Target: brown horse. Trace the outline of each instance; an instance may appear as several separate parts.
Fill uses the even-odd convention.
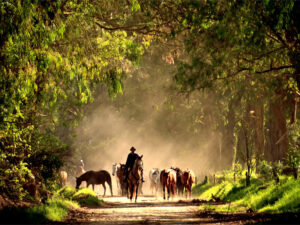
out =
[[[125,176],[124,172],[125,164],[115,163],[112,167],[112,175],[115,176],[116,174],[117,186],[119,191],[122,196],[126,196],[127,194],[127,184],[128,183],[124,182]]]
[[[191,190],[192,186],[195,181],[195,176],[192,170],[186,170],[188,171],[184,171],[181,177],[181,181],[185,188],[186,196],[186,198],[190,198],[191,196]]]
[[[134,163],[132,170],[129,172],[127,182],[128,180],[128,184],[129,192],[130,196],[129,197],[131,201],[135,192],[135,201],[136,203],[137,199],[139,187],[141,183],[141,175],[143,168],[143,163],[142,159],[143,155],[138,157],[137,157]]]
[[[88,171],[83,174],[79,177],[76,178],[76,188],[77,190],[82,182],[82,181],[86,181],[87,185],[85,186],[88,187],[91,183],[94,191],[94,185],[101,184],[102,184],[103,188],[104,188],[104,192],[103,196],[105,196],[106,191],[105,182],[107,182],[110,188],[111,194],[113,197],[112,185],[111,181],[111,177],[109,173],[108,172],[104,170],[99,170],[101,171]]]
[[[175,197],[175,193],[176,179],[176,172],[172,169],[166,169],[162,171],[160,175],[160,179],[163,191],[163,197],[165,200],[165,188],[167,188],[168,196],[168,200],[170,197],[170,193],[172,194],[172,198]]]
[[[181,180],[182,174],[183,176],[183,172],[180,168],[176,167],[175,168],[173,167],[170,168],[176,171],[176,180],[177,178],[176,186],[177,194],[182,196],[184,191],[184,185]]]

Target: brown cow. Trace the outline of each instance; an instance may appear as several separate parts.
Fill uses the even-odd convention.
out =
[[[191,196],[191,190],[192,186],[195,181],[195,176],[193,171],[191,170],[186,170],[188,171],[184,171],[181,177],[181,181],[185,188],[186,194],[186,198],[190,198]]]
[[[161,183],[163,190],[163,197],[165,200],[165,188],[167,188],[168,194],[168,200],[170,197],[170,193],[172,194],[172,198],[175,197],[175,193],[176,179],[176,172],[172,169],[165,169],[161,171],[160,178]]]

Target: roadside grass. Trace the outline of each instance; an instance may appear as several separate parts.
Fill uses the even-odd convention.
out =
[[[201,184],[195,185],[192,189],[192,195],[198,196],[199,195],[205,191],[213,186],[212,184],[208,183],[204,184],[203,185]]]
[[[78,208],[79,204],[75,202],[69,200],[63,199],[53,199],[45,201],[45,204],[40,205],[28,208],[6,208],[0,212],[1,223],[8,224],[38,224],[45,223],[49,221],[55,221],[53,222],[62,221],[67,215],[69,210],[73,208]]]
[[[219,197],[222,201],[227,202],[226,205],[215,205],[209,206],[209,210],[213,210],[222,212],[227,211],[227,212],[242,211],[249,209],[258,212],[280,213],[283,212],[300,212],[300,181],[290,177],[281,176],[278,185],[273,180],[263,181],[257,178],[251,178],[251,185],[247,187],[243,178],[236,182],[228,181],[224,181],[220,184],[214,185],[207,184],[203,187],[199,186],[194,186],[193,193],[203,200],[213,200],[212,195]]]
[[[86,206],[91,207],[96,206],[100,206],[104,204],[104,201],[99,199],[98,198],[96,194],[93,190],[86,188],[81,188],[83,189],[79,189],[72,197],[72,200],[76,201],[82,206]]]
[[[76,191],[74,187],[65,186],[54,193],[52,199],[49,199],[43,204],[28,208],[6,208],[0,212],[1,223],[12,224],[38,224],[51,222],[58,222],[63,220],[68,214],[69,210],[77,208],[81,206],[93,207],[94,206],[100,206],[104,204],[103,200],[98,200],[96,193],[92,190],[87,188],[83,188]]]
[[[27,213],[30,215],[36,215],[40,214],[42,219],[43,216],[45,220],[56,221],[60,221],[64,219],[67,215],[69,210],[73,208],[79,208],[79,204],[75,202],[69,200],[63,199],[52,199],[45,202],[47,203],[40,206],[37,206],[27,209]],[[31,217],[32,221],[35,218]]]
[[[76,191],[76,189],[70,186],[65,186],[56,191],[55,195],[58,195],[66,199],[67,199],[71,200],[74,195],[75,195]]]

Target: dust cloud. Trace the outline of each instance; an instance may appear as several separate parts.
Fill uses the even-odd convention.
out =
[[[137,148],[136,153],[143,155],[145,187],[149,185],[149,181],[148,175],[151,168],[157,168],[161,169],[173,167],[178,167],[184,170],[189,169],[193,170],[198,178],[199,183],[207,175],[211,173],[216,162],[217,142],[218,138],[211,131],[189,131],[195,128],[192,121],[185,118],[194,118],[192,114],[201,114],[198,108],[193,108],[197,103],[189,103],[184,96],[178,97],[175,92],[170,90],[173,81],[168,71],[158,68],[155,72],[151,66],[146,65],[124,81],[124,93],[113,100],[108,97],[104,87],[100,88],[97,98],[94,103],[89,106],[89,112],[77,129],[77,134],[73,146],[79,150],[80,158],[84,160],[86,170],[98,170],[102,169],[107,170],[111,175],[113,163],[125,163],[127,156],[130,152],[131,145]],[[115,184],[114,182],[114,192],[116,193]],[[176,109],[170,109],[170,105]]]

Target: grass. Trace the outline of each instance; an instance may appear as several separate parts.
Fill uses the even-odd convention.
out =
[[[103,200],[98,200],[96,193],[92,190],[87,188],[83,188],[76,191],[73,187],[65,186],[54,193],[53,198],[47,200],[45,204],[40,205],[28,208],[7,208],[1,211],[0,212],[1,223],[28,224],[39,224],[44,223],[61,221],[67,216],[70,209],[78,208],[81,206],[87,206],[91,207],[96,206],[100,206],[104,204]]]
[[[209,210],[213,209],[222,212],[226,211],[230,212],[235,211],[244,211],[250,208],[254,211],[259,212],[281,213],[282,212],[300,212],[300,181],[292,178],[285,177],[281,177],[281,181],[277,185],[273,180],[263,182],[256,178],[251,178],[251,185],[247,187],[244,180],[240,180],[239,182],[233,182],[225,181],[220,184],[215,185],[195,186],[192,192],[200,198],[207,200],[212,200],[212,195],[217,196],[227,203],[227,205],[217,206],[211,206]],[[230,201],[230,208],[229,206]]]
[[[202,185],[201,184],[195,185],[192,190],[192,195],[199,195],[205,191],[213,186],[212,184],[208,183]]]
[[[27,209],[28,214],[31,215],[35,215],[39,214],[44,216],[46,220],[55,221],[60,221],[64,219],[67,216],[69,209],[75,208],[79,208],[79,204],[75,202],[69,200],[63,199],[52,199],[45,202],[47,203],[40,206],[37,206]]]
[[[92,190],[88,188],[82,188],[77,191],[72,187],[66,186],[57,191],[56,194],[56,195],[61,197],[67,199],[78,202],[80,205],[81,206],[85,206],[89,207],[100,206],[104,204],[103,200],[99,200],[95,192]]]
[[[68,186],[65,186],[63,187],[56,192],[55,194],[62,197],[66,199],[72,199],[72,198],[75,194],[76,193],[76,189],[72,187]]]
[[[72,197],[72,200],[76,201],[82,206],[86,206],[91,207],[96,206],[100,206],[104,204],[104,202],[103,200],[99,200],[96,194],[93,190],[86,188],[81,188],[83,189],[79,189]]]
[[[45,223],[49,221],[61,221],[67,216],[68,212],[71,208],[78,208],[80,204],[64,199],[51,199],[44,204],[36,206],[29,208],[6,208],[0,212],[1,223],[25,224],[27,223],[34,224],[38,224]]]

